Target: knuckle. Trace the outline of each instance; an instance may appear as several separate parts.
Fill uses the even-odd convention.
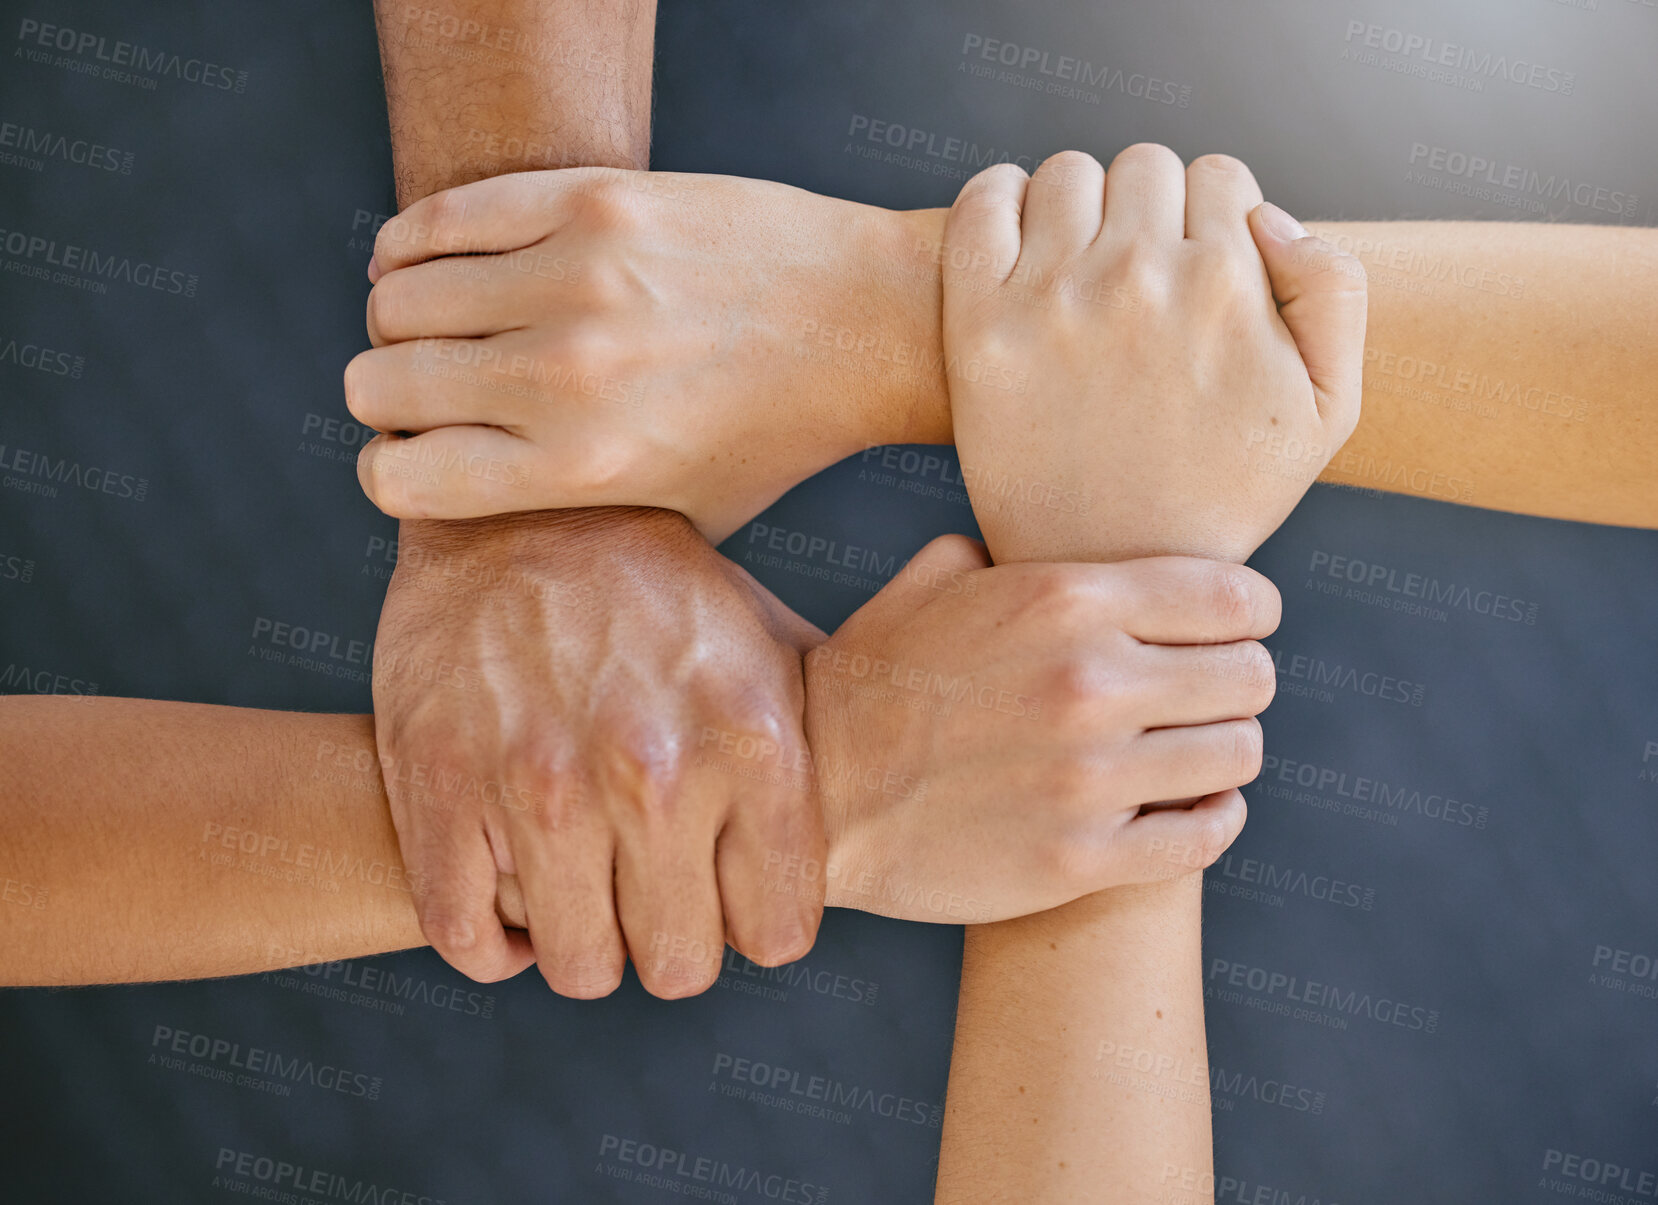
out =
[[[403,328],[409,305],[409,274],[394,272],[382,277],[371,289],[367,304],[370,325],[385,339],[396,339]]]
[[[435,901],[430,897],[421,903],[420,918],[422,931],[433,947],[447,960],[472,961],[472,956],[480,947],[480,939],[475,925],[446,901]]]
[[[1208,579],[1202,587],[1202,595],[1210,612],[1226,631],[1244,631],[1252,628],[1255,612],[1254,592],[1248,579],[1238,566],[1216,562],[1205,570]]]
[[[808,953],[812,947],[812,937],[808,933],[789,937],[774,935],[764,935],[746,940],[738,951],[749,961],[761,967],[778,967],[797,961]]]
[[[1103,174],[1103,169],[1093,155],[1079,150],[1063,150],[1049,157],[1038,167],[1038,174],[1063,187],[1079,186],[1084,180]]]
[[[643,211],[648,192],[630,185],[628,177],[621,173],[602,173],[594,176],[582,183],[574,198],[574,218],[590,232],[598,235],[625,236],[633,232],[647,218]]]
[[[1277,685],[1276,666],[1268,649],[1258,642],[1251,641],[1242,646],[1238,654],[1239,669],[1249,695],[1249,702],[1252,714],[1266,709],[1275,697]]]
[[[1038,845],[1039,864],[1050,881],[1061,884],[1070,895],[1080,895],[1095,887],[1099,878],[1101,858],[1095,835],[1084,821],[1061,826]]]
[[[1260,773],[1263,758],[1264,746],[1262,730],[1258,721],[1254,718],[1232,722],[1223,755],[1233,786],[1241,786],[1254,780]]]
[[[623,969],[621,959],[605,951],[593,950],[545,960],[538,965],[545,981],[556,994],[575,999],[596,999],[610,995],[621,986]]]
[[[706,959],[698,961],[684,958],[654,958],[642,965],[636,959],[636,967],[642,984],[651,995],[661,999],[681,999],[702,994],[712,987],[719,974],[719,963]]]
[[[1116,696],[1118,684],[1108,668],[1087,654],[1086,649],[1073,646],[1066,649],[1051,670],[1042,692],[1045,707],[1051,699],[1057,722],[1070,719],[1092,724],[1094,718],[1090,715],[1093,705]]]
[[[566,323],[550,341],[550,349],[560,365],[586,373],[613,374],[621,362],[616,333],[596,312]],[[595,284],[595,279],[603,278],[607,273],[591,270],[585,276],[581,288],[591,304],[589,309],[597,311],[605,308],[596,296],[608,286],[602,283]],[[584,398],[578,391],[567,394],[571,401],[580,401]]]
[[[1198,864],[1191,869],[1206,869],[1215,863],[1230,845],[1233,835],[1223,816],[1211,811],[1192,816],[1193,830],[1191,838],[1192,859]]]
[[[394,518],[409,519],[420,518],[419,508],[415,505],[409,482],[401,475],[385,472],[385,458],[395,456],[390,450],[390,444],[376,439],[364,447],[358,456],[359,482],[366,497],[383,513]]]
[[[679,742],[666,730],[636,721],[614,728],[612,738],[592,754],[593,768],[617,804],[627,812],[635,822],[651,825],[669,820],[674,814],[682,772]]]
[[[432,244],[440,253],[449,254],[461,253],[467,250],[467,221],[469,198],[465,190],[460,188],[451,188],[425,198],[421,203],[422,209],[418,217],[418,225],[424,225]]]
[[[1116,158],[1113,165],[1124,165],[1151,168],[1163,168],[1172,164],[1178,168],[1181,163],[1179,156],[1171,149],[1165,145],[1151,142],[1143,142],[1133,144],[1123,149]]]
[[[351,359],[344,370],[342,381],[347,409],[354,417],[368,425],[373,426],[369,419],[371,408],[372,385],[376,372],[370,352],[361,352]]]
[[[1067,566],[1055,564],[1033,566],[1025,577],[1030,606],[1051,626],[1050,630],[1067,635],[1079,632],[1089,618],[1088,594],[1079,575],[1070,571]]]
[[[1139,301],[1139,309],[1155,313],[1167,308],[1173,294],[1169,266],[1159,249],[1146,241],[1136,240],[1117,254],[1114,273],[1121,282]]]
[[[1211,296],[1227,302],[1240,301],[1265,304],[1268,294],[1261,267],[1253,252],[1247,257],[1236,252],[1231,248],[1198,242],[1192,249],[1203,282]]]
[[[1191,163],[1189,170],[1195,172],[1207,172],[1229,177],[1237,177],[1252,178],[1252,172],[1244,162],[1230,155],[1215,153],[1200,156]]]

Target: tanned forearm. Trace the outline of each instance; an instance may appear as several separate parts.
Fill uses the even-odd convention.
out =
[[[647,168],[656,0],[375,0],[399,209],[443,189],[510,172],[581,166]],[[441,533],[441,522],[406,520],[400,524],[399,548],[418,550]],[[582,520],[578,511],[546,515],[547,529]],[[612,522],[623,527],[640,521],[619,510]]]
[[[365,956],[424,945],[386,800],[370,717],[286,713],[145,700],[13,696],[0,698],[0,760],[10,772],[0,815],[0,986],[133,982],[245,974],[299,964]],[[524,926],[516,881],[503,876],[499,898],[504,923]],[[424,770],[408,765],[392,771],[414,777]]]
[[[376,0],[375,8],[386,87],[398,204],[401,208],[433,192],[508,172],[572,166],[608,166],[643,169],[648,163],[655,0]]]
[[[1370,280],[1362,415],[1357,429],[1320,478],[1325,481],[1545,517],[1649,528],[1658,527],[1658,409],[1650,383],[1658,377],[1658,229],[1479,222],[1311,222],[1309,228],[1360,259]],[[973,249],[942,247],[945,209],[905,214],[921,256],[970,255]],[[899,332],[909,340],[935,314],[936,292],[918,288]],[[919,429],[947,430],[948,398],[934,392],[916,403],[927,417]]]

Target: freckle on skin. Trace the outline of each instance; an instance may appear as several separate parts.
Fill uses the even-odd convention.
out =
[[[1161,1019],[1163,1015],[1161,1010],[1159,1008],[1156,1012],[1156,1018]]]

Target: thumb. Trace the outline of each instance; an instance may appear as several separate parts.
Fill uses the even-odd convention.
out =
[[[1361,396],[1364,338],[1367,314],[1367,277],[1361,262],[1309,233],[1299,222],[1274,204],[1263,202],[1249,214],[1249,224],[1267,271],[1280,315],[1300,351],[1325,422],[1343,441],[1357,423]]]
[[[983,544],[964,535],[950,534],[936,538],[923,547],[858,614],[892,623],[940,596],[972,594],[977,586],[971,575],[990,566],[991,562]]]
[[[1028,178],[1023,169],[1013,163],[1000,163],[985,169],[966,182],[947,216],[940,253],[940,264],[946,297],[962,286],[979,285],[979,292],[1002,284],[1014,269],[1021,251],[1021,217]]]

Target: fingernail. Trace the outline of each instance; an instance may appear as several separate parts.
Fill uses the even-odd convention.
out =
[[[1293,241],[1307,236],[1308,233],[1301,223],[1281,208],[1269,202],[1264,202],[1260,207],[1262,224],[1270,234],[1284,241]]]
[[[371,254],[367,269],[367,276],[371,283],[377,283],[378,277],[378,267],[376,258]]]

